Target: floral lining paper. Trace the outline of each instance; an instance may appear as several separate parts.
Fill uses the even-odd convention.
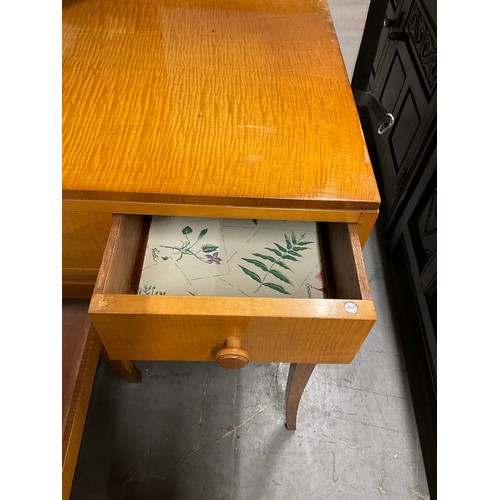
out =
[[[204,218],[155,216],[152,220],[138,293],[156,295],[229,296],[300,298],[324,298],[322,271],[316,222]]]

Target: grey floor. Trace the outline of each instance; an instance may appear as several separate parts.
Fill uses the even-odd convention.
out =
[[[384,259],[376,236],[374,232],[363,251],[379,320],[351,365],[317,365],[304,393],[298,415],[297,431],[287,431],[284,426],[285,390],[288,364],[251,364],[243,370],[234,371],[221,369],[213,363],[137,362],[144,375],[140,385],[128,384],[113,373],[101,359],[97,372],[72,490],[72,500],[111,499],[129,500],[226,499],[230,500],[331,499],[428,499],[429,495],[403,356],[393,323],[384,276]],[[353,71],[369,0],[329,0],[330,7],[350,78]]]
[[[251,364],[243,370],[223,370],[214,363],[137,362],[143,374],[143,383],[135,385],[123,381],[101,360],[97,372],[72,490],[72,499],[232,499],[376,499],[424,499],[429,497],[404,360],[388,304],[383,255],[374,232],[363,251],[379,320],[351,365],[317,365],[301,401],[296,431],[287,431],[284,426],[284,397],[288,368],[287,364]]]

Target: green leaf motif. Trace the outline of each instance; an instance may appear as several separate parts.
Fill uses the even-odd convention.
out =
[[[266,247],[266,249],[272,252],[280,257],[283,257],[283,254],[277,250],[272,248]]]
[[[169,257],[163,257],[162,255],[162,259],[165,261],[168,260]]]
[[[267,282],[266,283],[262,283],[262,285],[277,291],[283,294],[291,295],[290,293],[285,290],[282,286],[273,283]]]
[[[300,252],[311,249],[306,246],[314,242],[300,242],[305,236],[305,232],[301,237],[299,241],[292,230],[291,235],[282,234],[287,248],[276,242],[271,243],[277,248],[265,247],[269,252],[273,253],[276,257],[261,253],[253,253],[252,255],[261,259],[272,263],[273,265],[265,264],[260,260],[249,258],[243,258],[241,259],[257,267],[266,273],[262,278],[254,272],[240,265],[245,274],[246,274],[261,285],[252,293],[257,293],[263,285],[282,294],[291,295],[281,284],[274,283],[265,280],[270,275],[282,282],[293,287],[292,281],[285,275],[283,271],[276,269],[278,266],[293,273],[293,270],[284,262],[285,260],[297,262],[304,256]]]
[[[279,271],[275,269],[270,269],[269,272],[271,274],[282,281],[293,286],[293,283],[283,274]]]
[[[246,274],[259,283],[263,282],[262,281],[260,277],[255,273],[244,267],[240,265],[239,266],[243,271]]]
[[[140,288],[139,289],[137,293],[140,295],[166,295],[166,292],[158,290],[157,291],[155,286],[147,285],[145,285]]]
[[[270,271],[268,267],[260,261],[253,259],[242,258],[242,260],[243,260],[252,264],[266,272],[268,272]]]
[[[264,254],[257,253],[253,253],[253,255],[272,262],[273,263],[278,265],[283,268],[291,271],[290,267],[288,267],[285,263],[281,262],[270,256],[268,256]]]
[[[187,226],[182,229],[182,234],[186,235],[192,233],[193,231],[191,227],[189,226]]]
[[[200,239],[207,234],[208,230],[207,228],[203,229],[202,229],[199,234],[198,239]]]
[[[287,266],[284,262],[281,261],[277,261],[279,262],[276,262],[276,264],[285,269],[289,270],[293,273],[294,271],[290,269],[291,268]]]
[[[261,258],[272,262],[275,263],[277,262],[275,258],[274,257],[263,254],[257,253],[253,253],[252,255],[256,256]]]
[[[298,252],[310,249],[309,247],[297,247],[299,246],[293,248],[294,253],[295,252]]]
[[[202,251],[205,253],[210,253],[216,251],[218,248],[218,246],[211,244],[206,244],[202,246]]]

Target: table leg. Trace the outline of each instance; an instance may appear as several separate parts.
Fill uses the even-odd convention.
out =
[[[289,430],[296,430],[296,420],[298,408],[302,394],[311,375],[316,364],[292,363],[290,366],[286,391],[286,428]]]
[[[118,375],[126,380],[131,383],[140,383],[142,379],[142,374],[137,368],[132,361],[128,360],[111,360],[103,345],[102,345],[101,351],[106,360],[111,367]]]

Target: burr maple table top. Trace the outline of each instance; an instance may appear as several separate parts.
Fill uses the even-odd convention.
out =
[[[63,199],[257,207],[275,209],[377,210],[380,199],[352,94],[326,1],[322,0],[63,0],[62,18],[63,48]]]

